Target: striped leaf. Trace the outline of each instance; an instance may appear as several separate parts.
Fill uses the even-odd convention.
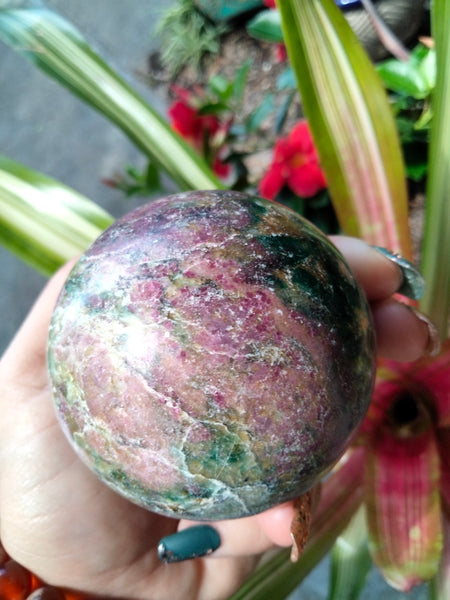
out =
[[[52,11],[33,7],[18,9],[0,8],[0,37],[53,78],[73,92],[119,127],[153,162],[168,173],[181,189],[214,189],[222,186],[203,160],[139,95],[92,50],[79,31]]]
[[[283,30],[289,56],[295,72],[306,115],[309,121],[341,227],[345,233],[363,238],[370,243],[385,246],[410,258],[411,248],[407,216],[408,212],[405,172],[395,121],[383,86],[372,64],[340,11],[332,0],[279,0]]]
[[[52,179],[35,172],[0,155],[0,242],[35,269],[49,276],[70,258],[83,252],[114,219],[97,205],[73,190]]]
[[[427,282],[427,288],[420,307],[428,314],[435,323],[444,341],[449,336],[450,310],[450,134],[450,3],[446,0],[434,0],[432,7],[432,26],[435,42],[437,66],[436,86],[432,102],[433,114],[429,158],[424,240],[422,251],[422,270]]]

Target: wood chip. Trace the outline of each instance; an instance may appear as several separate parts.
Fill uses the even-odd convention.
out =
[[[291,536],[293,544],[290,557],[291,562],[297,562],[301,555],[308,539],[311,526],[312,514],[314,509],[317,504],[320,491],[320,487],[316,486],[295,500],[294,505],[295,513],[291,525]]]

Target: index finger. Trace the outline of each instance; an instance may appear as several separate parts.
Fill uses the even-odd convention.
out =
[[[344,256],[358,282],[362,286],[369,301],[381,300],[389,297],[398,291],[402,281],[402,275],[400,269],[391,261],[384,257],[381,253],[361,239],[345,236],[330,236],[330,239]]]

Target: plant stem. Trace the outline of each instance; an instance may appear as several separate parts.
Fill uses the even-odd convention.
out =
[[[449,334],[450,296],[450,131],[450,2],[446,0],[434,0],[432,7],[432,27],[436,48],[437,70],[436,86],[433,101],[433,115],[429,156],[428,179],[426,195],[425,226],[422,254],[422,271],[427,283],[427,288],[420,307],[436,324],[442,340],[446,339]]]

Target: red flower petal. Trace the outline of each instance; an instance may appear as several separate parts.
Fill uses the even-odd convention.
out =
[[[173,103],[169,108],[168,113],[172,127],[183,137],[187,139],[195,139],[197,132],[197,112],[187,104],[179,100]]]
[[[287,138],[281,138],[275,143],[274,150],[273,164],[277,163],[278,164],[286,164],[295,152],[295,149],[292,147]]]
[[[318,158],[307,120],[302,120],[294,126],[289,135],[289,142],[291,146],[295,148],[297,152],[304,154],[308,161],[318,162]]]
[[[213,170],[217,176],[221,178],[225,178],[229,176],[232,168],[230,164],[224,162],[218,157],[216,157],[213,164]]]
[[[189,89],[179,86],[173,83],[170,87],[170,91],[180,100],[184,103],[190,105],[194,101],[194,97],[192,93]]]
[[[319,166],[313,163],[308,163],[295,169],[293,169],[287,179],[287,183],[292,190],[299,196],[304,197],[309,197],[313,196],[322,189],[326,188],[326,184],[324,176]]]
[[[439,455],[431,424],[427,429],[410,437],[401,437],[386,427],[381,428],[374,445],[370,448],[366,465],[366,502],[369,534],[372,556],[385,578],[393,587],[405,591],[410,590],[413,586],[434,576],[438,569],[442,547],[441,512],[439,492]]]
[[[211,137],[215,135],[217,131],[221,128],[221,124],[219,120],[215,116],[211,115],[205,115],[199,117],[199,122],[200,128],[203,133],[207,133]]]
[[[440,488],[442,497],[443,507],[447,514],[447,516],[450,520],[450,431],[449,427],[444,429],[438,429],[437,436],[441,462],[441,475]]]
[[[284,43],[280,43],[276,44],[275,52],[275,56],[278,63],[281,63],[287,60],[287,51],[286,47]]]
[[[363,441],[367,441],[377,430],[379,426],[385,419],[391,405],[394,399],[406,391],[406,387],[403,381],[402,374],[396,369],[402,367],[404,363],[396,363],[392,361],[379,361],[377,370],[375,386],[368,412],[360,430],[359,436]]]
[[[450,598],[450,518],[444,515],[443,521],[444,539],[444,549],[439,572],[435,580],[435,592],[432,596],[437,599],[446,599]]]
[[[273,164],[269,171],[265,175],[260,182],[259,187],[259,192],[261,196],[269,200],[273,200],[280,191],[285,183],[285,179],[283,175],[283,165],[279,164]]]
[[[364,436],[370,435],[383,420],[394,398],[403,392],[415,395],[422,395],[436,413],[438,427],[450,427],[450,339],[443,343],[441,353],[436,357],[426,357],[411,363],[402,363],[394,361],[380,360],[378,366],[375,388],[369,410],[360,432]]]
[[[414,371],[413,376],[415,381],[425,389],[430,395],[436,409],[439,427],[450,427],[450,338],[442,344],[442,348],[440,354],[435,357],[426,357],[414,363]]]

